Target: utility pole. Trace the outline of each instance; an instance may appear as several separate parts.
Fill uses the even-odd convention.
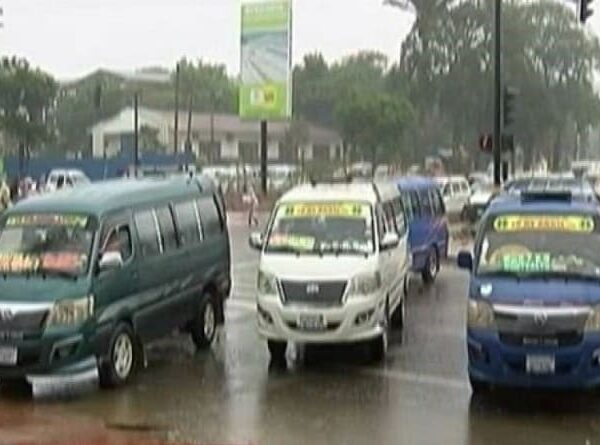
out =
[[[178,150],[178,132],[179,124],[178,126],[179,116],[179,97],[180,75],[180,65],[178,62],[176,66],[175,81],[175,97],[174,132],[174,153],[177,154]]]
[[[134,93],[134,177],[137,177],[138,173],[139,157],[139,115],[138,117],[139,111],[139,92]]]
[[[185,149],[186,153],[191,152],[192,142],[191,143],[192,129],[192,124],[193,102],[193,94],[190,94],[189,97],[188,109],[187,124],[186,140]]]
[[[494,122],[493,145],[493,164],[494,186],[501,186],[502,144],[502,139],[501,135],[502,127],[501,122],[502,114],[501,109],[502,101],[501,103],[502,90],[501,85],[502,81],[501,74],[501,21],[502,5],[501,0],[495,0],[495,9],[494,46]]]
[[[267,139],[267,121],[262,119],[260,126],[260,134],[261,142],[260,147],[261,187],[263,193],[266,197],[267,191],[267,158],[268,154]]]

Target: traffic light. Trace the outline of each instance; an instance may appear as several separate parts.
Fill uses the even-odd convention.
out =
[[[504,127],[510,126],[514,121],[514,104],[518,91],[514,88],[506,86],[504,90],[503,99],[503,119]]]
[[[579,0],[579,8],[578,14],[580,23],[585,23],[588,18],[593,14],[593,10],[590,8],[590,4],[591,4],[593,0]]]

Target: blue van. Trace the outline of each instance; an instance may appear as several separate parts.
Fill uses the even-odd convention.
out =
[[[502,196],[493,201],[483,217],[474,245],[474,256],[467,252],[461,252],[458,257],[459,266],[470,271],[467,325],[468,371],[473,391],[480,391],[492,386],[571,388],[597,386],[600,382],[600,211],[596,203],[574,199],[569,192],[524,192],[519,196]]]
[[[445,208],[437,183],[428,178],[413,176],[399,178],[396,182],[401,194],[409,225],[409,241],[412,257],[412,270],[422,275],[423,280],[427,283],[432,283],[437,276],[440,266],[440,258],[447,258],[449,243],[449,231]]]

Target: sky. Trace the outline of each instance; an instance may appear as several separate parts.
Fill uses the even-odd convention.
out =
[[[100,67],[122,71],[148,66],[172,67],[183,56],[226,65],[229,73],[236,76],[239,72],[239,40],[240,0],[0,0],[4,13],[4,26],[0,30],[0,54],[15,55],[23,57],[61,80],[75,79]],[[393,61],[398,60],[402,40],[409,31],[414,18],[411,13],[383,5],[383,0],[294,0],[293,59],[298,63],[306,53],[321,51],[326,59],[332,61],[364,49],[373,49],[383,52]]]

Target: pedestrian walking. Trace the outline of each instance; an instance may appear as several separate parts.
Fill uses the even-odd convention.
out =
[[[11,203],[11,196],[10,189],[5,178],[3,178],[0,184],[0,213],[1,213],[9,207],[10,207]]]
[[[248,226],[250,227],[254,226],[258,226],[259,224],[258,218],[256,217],[256,213],[259,203],[258,197],[253,186],[251,184],[248,188],[248,195],[247,200],[249,205],[248,222]]]

